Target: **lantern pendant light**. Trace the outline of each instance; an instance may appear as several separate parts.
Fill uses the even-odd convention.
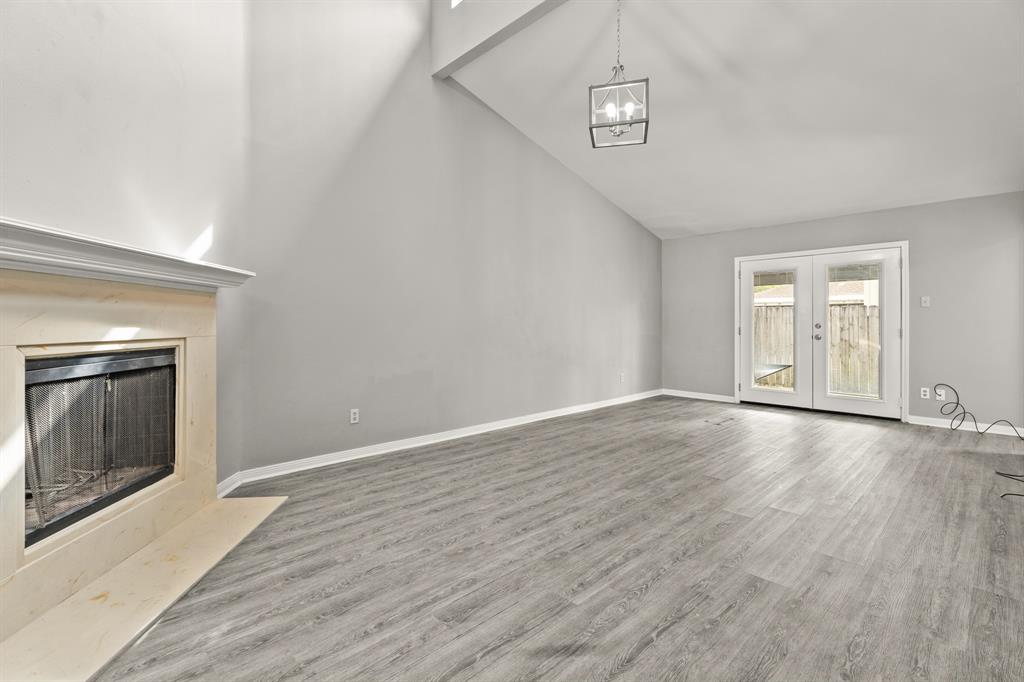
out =
[[[649,124],[649,78],[626,80],[621,59],[621,0],[616,0],[617,44],[617,58],[612,70],[612,76],[605,84],[589,86],[589,98],[590,136],[593,148],[602,148],[646,144]]]

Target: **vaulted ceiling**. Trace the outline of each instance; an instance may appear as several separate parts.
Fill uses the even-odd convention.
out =
[[[622,6],[622,58],[628,77],[651,77],[651,128],[647,146],[592,150],[587,133],[587,85],[606,81],[615,58],[615,4],[604,0],[569,0],[479,56],[453,74],[462,85],[656,234],[666,238],[824,217],[1024,189],[1024,0],[827,2],[624,0]]]

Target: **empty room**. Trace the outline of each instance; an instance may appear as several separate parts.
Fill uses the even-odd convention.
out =
[[[751,681],[1024,680],[1024,0],[0,0],[0,681],[199,682],[504,680]]]

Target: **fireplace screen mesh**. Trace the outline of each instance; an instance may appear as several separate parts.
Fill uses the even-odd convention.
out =
[[[102,373],[26,385],[26,489],[25,504],[26,544],[30,544],[173,472],[175,445],[175,369],[173,364],[124,370],[116,368],[118,363],[95,363],[84,370],[80,364],[70,375],[98,371]]]

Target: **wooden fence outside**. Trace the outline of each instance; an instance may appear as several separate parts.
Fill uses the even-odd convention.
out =
[[[856,395],[878,396],[879,392],[880,330],[879,307],[844,303],[830,305],[829,318],[829,385],[830,392]],[[753,366],[768,364],[793,364],[793,307],[784,305],[754,305],[753,310]],[[760,387],[793,387],[793,369],[787,369],[756,382]]]

